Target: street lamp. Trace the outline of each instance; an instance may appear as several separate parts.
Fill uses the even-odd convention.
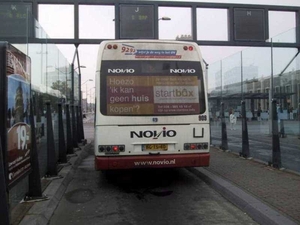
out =
[[[87,80],[81,84],[81,86],[88,82],[89,81],[93,81],[93,79],[89,79]]]
[[[82,65],[83,66],[79,66],[74,69],[74,71],[79,68],[86,68],[86,66]]]
[[[164,16],[166,17],[162,17],[157,20],[159,20],[170,21],[171,19],[172,18],[168,17]]]

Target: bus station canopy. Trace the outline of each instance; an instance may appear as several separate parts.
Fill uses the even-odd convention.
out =
[[[209,96],[207,97],[211,100],[216,99],[253,99],[269,99],[269,93],[243,93],[243,95],[240,93],[236,93],[234,94],[226,94],[215,96]],[[274,93],[274,97],[272,98],[279,99],[284,99],[295,94],[296,93]]]

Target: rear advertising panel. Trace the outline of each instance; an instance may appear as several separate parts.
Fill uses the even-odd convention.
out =
[[[30,157],[31,147],[31,129],[29,120],[30,108],[30,104],[29,106],[31,92],[30,91],[30,73],[31,63],[30,58],[23,53],[12,46],[8,44],[6,51],[6,65],[7,87],[7,155],[8,177],[8,183],[9,187],[13,186],[18,181],[28,173],[31,169]]]
[[[203,77],[200,62],[159,61],[149,61],[143,60],[126,62],[128,61],[102,61],[101,91],[101,113],[108,116],[127,115],[168,115],[199,114],[205,110],[205,106],[204,97]]]
[[[199,105],[198,92],[197,77],[174,77],[167,76],[163,77],[157,76],[136,77],[132,76],[109,76],[107,83],[107,91],[108,109],[107,114],[110,115],[130,113],[131,114],[157,114],[190,113],[199,113]],[[130,83],[129,85],[125,84],[124,80],[126,80]],[[178,84],[181,86],[174,86]]]

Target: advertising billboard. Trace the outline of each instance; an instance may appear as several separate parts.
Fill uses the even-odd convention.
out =
[[[0,93],[4,95],[4,97],[1,101],[2,107],[1,111],[5,111],[5,115],[1,115],[1,117],[5,117],[6,129],[6,134],[3,135],[4,129],[1,130],[2,135],[6,140],[4,145],[5,157],[4,157],[7,174],[8,186],[11,187],[24,177],[31,169],[31,129],[29,120],[30,110],[30,104],[29,106],[31,92],[30,85],[31,63],[30,58],[7,42],[6,44],[1,44],[1,56],[1,66],[5,68],[5,73],[1,72],[1,80],[7,81],[1,84],[6,93]]]
[[[107,60],[102,62],[101,105],[101,112],[105,115],[172,115],[199,114],[203,106],[200,100],[201,92],[203,84],[203,79],[199,62],[185,61],[159,60],[140,60],[136,61],[116,60],[111,61]]]

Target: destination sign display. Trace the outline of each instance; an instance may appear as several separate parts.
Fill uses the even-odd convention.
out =
[[[268,38],[266,36],[265,25],[266,24],[265,17],[265,13],[264,9],[257,9],[239,8],[235,8],[234,11],[234,36],[235,40],[240,41],[264,41]]]
[[[152,5],[120,5],[120,38],[123,39],[133,38],[138,39],[153,39],[154,37],[154,6]]]
[[[2,2],[4,3],[0,3],[0,37],[26,37],[31,34],[32,30],[32,15],[31,17],[32,11],[32,3],[14,2],[6,3],[8,2]]]

